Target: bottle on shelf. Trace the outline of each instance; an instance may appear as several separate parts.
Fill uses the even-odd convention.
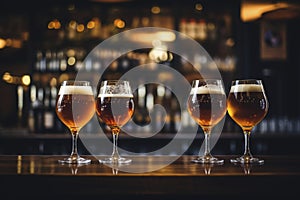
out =
[[[51,92],[50,87],[46,86],[44,90],[45,90],[44,101],[44,106],[43,111],[44,109],[43,116],[43,132],[52,132],[54,128],[54,108],[52,108],[51,101]]]
[[[205,19],[201,19],[197,21],[195,31],[196,29],[195,39],[202,40],[200,41],[205,40],[206,40],[208,36],[207,35],[207,24]]]
[[[34,131],[35,133],[39,133],[43,131],[43,104],[44,92],[42,87],[37,87],[36,85],[32,85],[31,88],[30,96],[31,100],[31,105],[34,117]]]

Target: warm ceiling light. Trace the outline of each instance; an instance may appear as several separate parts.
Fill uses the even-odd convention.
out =
[[[76,53],[74,49],[69,49],[67,52],[67,56],[70,57],[75,56],[75,52]]]
[[[132,42],[133,41],[141,43],[146,43],[155,44],[163,42],[172,42],[176,40],[176,34],[171,31],[160,31],[146,32],[140,31],[142,32],[138,32],[130,34],[129,38]]]
[[[76,62],[76,58],[74,57],[69,57],[67,63],[68,61],[68,65],[73,66]]]
[[[201,3],[197,3],[196,5],[195,3],[195,9],[198,11],[202,11],[203,9],[203,7]]]
[[[5,82],[10,83],[14,82],[13,81],[13,78],[10,74],[9,72],[5,72],[2,78]]]
[[[92,20],[88,22],[87,27],[88,29],[92,29],[95,28],[95,23],[96,25],[95,21]]]
[[[55,24],[54,26],[55,23],[52,21],[51,20],[48,24],[48,29],[54,29]]]
[[[48,29],[60,29],[61,27],[61,23],[56,19],[53,20],[48,23]]]
[[[120,29],[125,27],[125,22],[123,20],[119,19],[115,19],[114,21],[114,25],[118,28],[120,28]]]
[[[233,38],[228,38],[225,43],[227,45],[225,46],[232,47],[235,45],[235,42]]]
[[[76,28],[77,32],[83,32],[85,28],[83,24],[78,24],[78,26]]]
[[[289,6],[287,3],[283,3],[277,2],[279,3],[273,3],[270,1],[251,1],[243,0],[241,6],[241,18],[243,22],[252,21],[258,19],[265,13],[276,10],[286,8],[290,7]]]
[[[31,81],[31,79],[29,75],[25,75],[23,76],[22,76],[21,80],[23,84],[27,86],[30,85]]]
[[[77,23],[75,20],[71,20],[69,23],[69,28],[74,29],[76,29]]]
[[[54,22],[54,29],[60,29],[61,27],[61,23],[56,19],[52,22]]]
[[[151,8],[151,12],[154,14],[159,14],[161,11],[160,7],[156,6],[154,6]]]
[[[4,48],[6,45],[6,40],[5,40],[1,38],[0,39],[0,49]]]

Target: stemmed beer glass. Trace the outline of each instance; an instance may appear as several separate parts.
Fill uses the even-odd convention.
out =
[[[215,79],[206,79],[201,80],[193,80],[191,89],[187,104],[188,111],[192,118],[199,124],[203,131],[205,136],[204,143],[205,146],[204,155],[199,155],[197,159],[192,160],[192,162],[208,164],[221,164],[225,161],[215,157],[211,155],[210,151],[210,139],[212,128],[219,123],[226,114],[226,97],[223,85],[221,80]]]
[[[96,107],[96,111],[99,121],[103,122],[110,127],[112,133],[113,141],[113,148],[111,156],[105,159],[99,160],[100,163],[119,164],[126,164],[131,162],[132,160],[127,158],[121,157],[118,152],[117,143],[118,137],[120,132],[120,128],[128,122],[131,118],[133,114],[134,110],[134,105],[133,96],[129,82],[124,80],[105,80],[100,82],[100,87],[97,93]]]
[[[69,80],[63,82],[60,87],[58,95],[56,102],[56,111],[57,115],[62,122],[67,126],[71,133],[72,137],[72,151],[70,156],[59,161],[60,163],[77,164],[86,164],[91,162],[91,160],[83,158],[78,155],[77,146],[78,135],[81,128],[88,123],[95,113],[95,101],[90,82],[86,81],[77,81]]]
[[[240,157],[231,160],[232,163],[255,163],[260,164],[264,163],[264,160],[257,158],[253,157],[250,151],[250,137],[252,129],[260,122],[263,120],[268,111],[269,105],[264,89],[263,85],[261,80],[251,79],[245,80],[236,80],[232,82],[230,90],[227,101],[228,108],[228,112],[230,116],[242,129],[244,133],[244,138],[245,146],[244,155]]]

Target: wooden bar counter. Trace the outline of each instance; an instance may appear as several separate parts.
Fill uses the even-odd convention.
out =
[[[181,156],[174,162],[161,168],[160,164],[165,164],[172,161],[175,158],[171,156],[132,156],[133,161],[130,165],[115,167],[105,165],[98,162],[99,157],[87,156],[83,156],[92,158],[92,163],[87,165],[78,166],[61,165],[56,161],[64,156],[42,155],[2,155],[0,158],[0,167],[1,199],[13,199],[17,198],[30,199],[34,198],[41,199],[67,198],[68,199],[112,199],[211,199],[248,198],[293,197],[298,194],[299,190],[300,174],[300,156],[258,156],[266,160],[263,165],[236,165],[229,162],[229,159],[236,156],[217,156],[225,159],[224,165],[205,165],[193,163],[189,161],[195,156]],[[151,171],[149,170],[157,168],[157,170]]]

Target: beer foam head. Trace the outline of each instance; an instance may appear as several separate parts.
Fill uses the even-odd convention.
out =
[[[192,94],[225,94],[224,90],[221,89],[221,88],[214,85],[206,85],[204,86],[192,88],[191,92],[189,93]]]
[[[238,85],[235,85],[231,87],[230,91],[231,93],[242,92],[261,92],[263,91],[263,87],[262,89],[261,85],[253,84],[242,84]]]
[[[76,94],[87,95],[93,95],[92,88],[89,86],[72,86],[68,85],[66,86],[61,86],[59,91],[59,95],[67,95],[65,94],[70,95]]]
[[[101,93],[97,96],[100,98],[111,97],[126,98],[133,98],[133,94],[101,94]]]

